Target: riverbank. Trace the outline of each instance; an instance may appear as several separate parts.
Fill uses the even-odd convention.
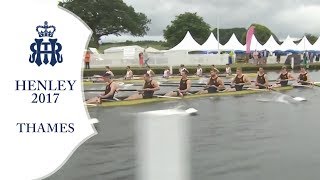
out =
[[[246,72],[251,72],[256,71],[258,70],[258,66],[250,64],[235,64],[231,65],[232,70],[234,73],[237,67],[242,67],[243,71]],[[85,77],[96,75],[101,75],[106,72],[104,67],[101,67],[99,68],[84,69],[83,74],[84,78]],[[113,72],[115,76],[124,76],[126,73],[126,67],[111,67]],[[268,64],[267,65],[263,65],[261,66],[265,68],[265,70],[280,70],[283,65],[284,64]],[[132,70],[134,75],[141,75],[146,72],[146,69],[141,67],[131,67]],[[152,70],[157,74],[163,74],[163,72],[165,68],[164,66],[151,66]],[[314,63],[309,65],[309,70],[319,70],[320,68],[320,63]],[[187,66],[185,67],[189,70],[190,74],[195,74],[196,72],[196,66]],[[220,72],[224,72],[226,67],[226,65],[217,65],[216,67]],[[209,72],[211,68],[211,66],[202,66],[204,72]],[[178,74],[179,66],[174,66],[173,68],[173,72],[174,74]],[[296,65],[294,69],[298,69],[300,67]],[[289,70],[292,67],[288,66],[287,66]]]

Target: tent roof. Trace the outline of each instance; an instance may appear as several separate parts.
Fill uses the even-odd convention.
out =
[[[245,46],[240,43],[235,35],[236,34],[232,34],[232,35],[228,42],[223,46],[222,46],[221,50],[238,50],[245,51],[246,47],[245,49]]]
[[[125,50],[124,49],[130,48],[131,49],[136,49],[134,50],[143,52],[144,50],[145,49],[141,47],[136,45],[132,45],[134,46],[126,46],[112,47],[104,50],[104,54],[105,53],[120,52]]]
[[[186,50],[188,51],[197,50],[201,50],[201,46],[194,40],[189,31],[188,31],[185,36],[183,40],[177,45],[171,49],[169,50],[172,51]]]
[[[276,41],[273,36],[274,35],[271,35],[268,40],[263,46],[263,49],[267,49],[268,51],[272,51],[279,50],[280,48],[280,46]]]
[[[306,37],[307,36],[304,36],[301,41],[297,46],[297,50],[301,51],[310,50],[315,50],[314,46],[312,45]]]
[[[217,40],[213,34],[214,33],[211,33],[206,42],[201,46],[202,50],[218,50],[218,46],[220,49],[222,46],[223,45],[219,44]]]
[[[294,42],[292,38],[288,35],[284,42],[281,44],[279,50],[283,51],[290,50],[297,50],[297,46]]]
[[[147,47],[149,48],[145,49],[145,51],[150,53],[161,52],[159,50],[152,47]]]

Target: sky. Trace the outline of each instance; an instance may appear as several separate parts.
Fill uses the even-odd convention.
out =
[[[123,0],[126,4],[134,7],[137,12],[141,12],[147,15],[148,18],[151,19],[150,30],[146,36],[142,38],[134,38],[129,36],[117,37],[107,37],[107,40],[112,41],[133,40],[163,40],[163,31],[171,22],[178,15],[185,12],[197,12],[198,15],[203,17],[206,22],[213,28],[217,27],[218,18],[220,28],[224,28],[243,27],[248,28],[253,22],[267,26],[272,31],[281,39],[285,39],[289,35],[296,38],[301,37],[307,32],[320,36],[320,25],[319,21],[320,17],[320,0]]]

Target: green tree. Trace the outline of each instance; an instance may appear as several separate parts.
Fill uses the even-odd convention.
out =
[[[98,42],[99,38],[103,35],[108,35],[113,34],[118,36],[122,33],[129,33],[134,36],[144,36],[149,29],[147,25],[151,22],[144,13],[135,12],[134,8],[125,4],[122,0],[65,0],[67,1],[60,2],[59,5],[69,10],[78,16],[92,29],[93,33],[90,44],[88,45],[95,47],[99,46]]]
[[[237,38],[240,42],[240,43],[245,44],[245,40],[243,43],[242,39],[242,35],[248,31],[244,28],[232,28],[230,29],[219,29],[219,40],[220,44],[224,45],[225,44],[228,42],[232,35],[234,33]],[[216,27],[213,31],[213,33],[218,40],[217,33],[217,29]]]
[[[173,47],[179,43],[184,37],[186,35],[187,31],[189,31],[193,37],[199,44],[203,44],[207,39],[210,34],[210,26],[204,21],[202,17],[198,16],[197,13],[193,13],[187,12],[186,13],[176,16],[175,20],[171,21],[172,24],[167,26],[165,30],[163,30],[164,36],[164,37],[167,41],[167,46],[169,47]]]
[[[307,39],[308,39],[311,44],[313,44],[317,41],[318,37],[314,35],[308,33],[306,34],[305,35]]]
[[[258,24],[253,24],[251,25],[250,24],[250,28],[252,26],[256,26],[255,27],[254,33],[256,37],[260,44],[265,44],[272,34],[273,36],[278,43],[279,43],[279,39],[277,37],[270,29],[265,26]],[[246,42],[246,31],[242,36],[242,41]]]

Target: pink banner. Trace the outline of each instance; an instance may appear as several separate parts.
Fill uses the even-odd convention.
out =
[[[254,28],[256,27],[252,26],[248,29],[246,37],[246,53],[249,54],[250,52],[251,41],[254,33]]]

